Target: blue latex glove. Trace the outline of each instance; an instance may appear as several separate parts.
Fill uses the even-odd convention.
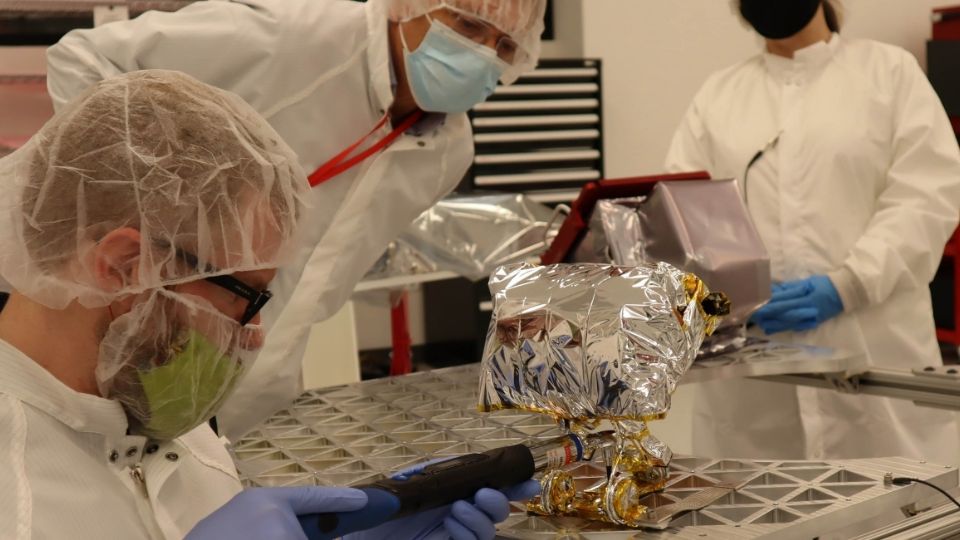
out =
[[[348,488],[302,487],[283,488],[258,488],[246,490],[201,521],[190,532],[184,540],[263,540],[267,539],[288,540],[309,540],[296,516],[327,512],[346,512],[359,510],[367,504],[367,495],[359,490]]]
[[[773,285],[771,300],[752,315],[751,321],[758,325],[768,335],[786,331],[801,332],[814,329],[824,322],[833,318],[843,312],[844,307],[836,288],[826,275],[817,275],[806,279]]]
[[[375,528],[345,536],[344,540],[447,540],[493,540],[496,535],[496,524],[506,520],[510,513],[510,501],[521,501],[526,500],[540,493],[540,484],[533,479],[523,483],[501,491],[485,488],[478,491],[472,501],[458,501],[452,505],[431,510],[390,522]],[[395,478],[404,479],[408,476],[414,475],[430,464],[446,461],[449,457],[422,463],[398,473]]]

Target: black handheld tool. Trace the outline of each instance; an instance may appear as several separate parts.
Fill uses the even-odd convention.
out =
[[[584,456],[584,444],[576,435],[569,435],[533,446],[517,445],[500,448],[481,453],[469,454],[432,464],[402,480],[392,478],[357,487],[368,495],[368,504],[359,511],[300,516],[300,522],[309,537],[324,540],[331,540],[353,532],[369,529],[392,520],[448,505],[458,500],[471,499],[480,488],[505,489],[530,479],[538,471],[582,460]]]

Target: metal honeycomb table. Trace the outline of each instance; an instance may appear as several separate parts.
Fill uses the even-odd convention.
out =
[[[247,486],[325,485],[358,485],[428,458],[456,455],[556,437],[564,433],[547,417],[512,411],[484,414],[476,411],[478,367],[473,365],[306,392],[289,410],[283,411],[239,441],[231,450]],[[500,528],[500,535],[512,538],[733,538],[811,538],[868,512],[893,512],[929,493],[911,487],[895,488],[882,485],[883,473],[922,478],[949,489],[958,485],[957,469],[901,459],[812,462],[721,460],[679,457],[674,460],[668,489],[641,501],[652,508],[675,503],[719,482],[738,484],[739,489],[704,509],[682,515],[664,532],[638,532],[572,518],[527,517],[520,509]],[[714,374],[754,374],[765,357],[769,363],[785,360],[787,365],[813,353],[807,349],[775,347],[745,352],[743,361],[728,357]],[[579,464],[574,475],[584,483],[604,473],[594,464]],[[843,371],[846,359],[826,356],[815,360],[824,371]],[[704,372],[696,379],[707,380],[715,376]],[[765,364],[762,375],[775,369]]]

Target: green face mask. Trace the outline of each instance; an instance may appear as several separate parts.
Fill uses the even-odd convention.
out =
[[[153,439],[170,440],[184,434],[214,416],[222,403],[230,394],[243,372],[242,363],[237,359],[221,353],[220,349],[198,332],[189,329],[187,338],[173,353],[168,362],[161,366],[147,370],[137,370],[146,403],[144,408],[148,415],[145,419],[135,418],[142,423],[136,431]]]
[[[126,412],[130,433],[161,440],[171,440],[184,434],[211,418],[230,394],[246,370],[245,346],[262,331],[254,326],[243,327],[201,299],[158,289],[138,303],[129,312],[111,322],[101,342],[96,375],[101,395],[119,402]]]

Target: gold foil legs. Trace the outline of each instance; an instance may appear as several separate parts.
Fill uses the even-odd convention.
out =
[[[543,475],[541,495],[528,503],[528,511],[538,515],[570,516],[607,522],[636,528],[647,516],[647,508],[638,502],[644,496],[663,489],[668,477],[668,468],[671,454],[669,449],[649,433],[645,423],[637,421],[612,422],[617,431],[601,440],[592,439],[593,448],[588,448],[587,453],[594,455],[594,461],[601,461],[606,467],[607,475],[578,485],[567,468],[549,470]],[[574,433],[584,430],[575,428]]]

